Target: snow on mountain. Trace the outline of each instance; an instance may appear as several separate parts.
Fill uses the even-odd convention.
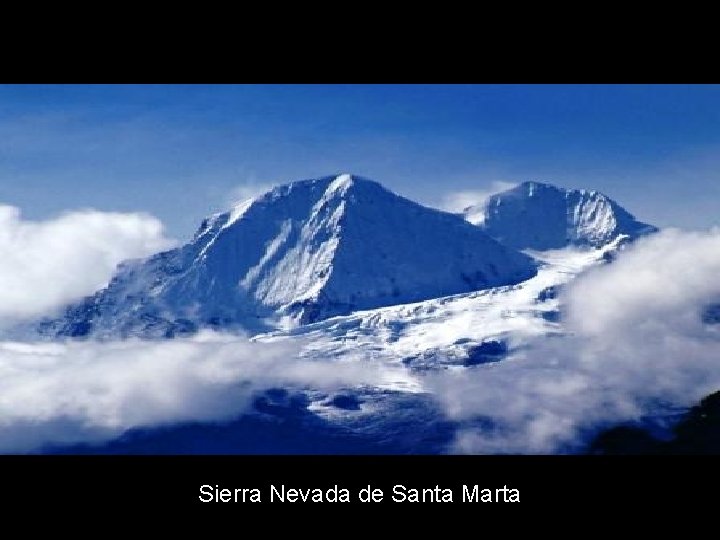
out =
[[[621,235],[631,238],[657,231],[655,227],[641,222],[608,197],[596,191],[566,189],[539,182],[525,182],[509,190],[493,195],[482,205],[469,207],[463,212],[467,220],[482,227],[488,234],[504,244],[519,249],[531,248],[540,250],[555,249],[570,245],[586,245],[596,247],[604,245]]]
[[[621,237],[599,249],[571,248],[532,253],[541,262],[537,275],[522,283],[426,300],[421,302],[384,307],[331,318],[300,327],[257,335],[252,339],[269,342],[299,338],[306,341],[303,355],[312,358],[335,358],[345,360],[372,360],[403,364],[414,369],[424,369],[442,366],[465,366],[497,361],[536,337],[562,333],[559,317],[560,308],[558,294],[560,288],[588,269],[608,262],[608,255],[615,252],[625,238]],[[396,381],[395,389],[401,391],[411,390],[406,379]]]
[[[204,221],[193,240],[184,246],[143,260],[125,263],[107,288],[67,310],[65,318],[44,323],[44,332],[56,335],[80,336],[92,333],[100,336],[149,335],[170,337],[204,326],[227,328],[239,327],[254,333],[283,324],[294,326],[352,312],[518,283],[536,275],[535,263],[530,257],[504,246],[461,217],[425,207],[390,192],[376,182],[346,175],[285,184]]]

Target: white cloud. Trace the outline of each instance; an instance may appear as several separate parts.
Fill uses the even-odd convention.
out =
[[[19,209],[0,204],[0,319],[31,317],[53,309],[93,292],[109,281],[118,263],[126,259],[146,256],[170,246],[171,242],[164,237],[162,224],[155,218],[145,214],[100,212],[91,210],[70,212],[46,221],[29,221],[22,218]]]
[[[614,264],[603,267],[582,277],[569,289],[567,297],[570,329],[589,336],[604,334],[634,334],[658,323],[685,331],[698,327],[697,311],[702,303],[710,301],[720,290],[720,229],[703,232],[685,232],[675,229],[667,229],[662,233],[643,240],[618,258]]]
[[[210,333],[204,333],[193,338],[161,341],[30,343],[0,342],[0,452],[21,452],[38,449],[49,443],[100,442],[114,438],[129,428],[192,421],[229,420],[246,411],[256,391],[274,387],[310,387],[322,391],[360,384],[378,384],[382,378],[382,372],[371,364],[329,361],[311,361],[298,358],[300,344],[296,342],[254,343],[242,337]]]
[[[461,213],[470,207],[482,207],[489,197],[496,193],[510,189],[516,185],[515,183],[503,181],[493,181],[486,189],[474,190],[462,190],[448,193],[444,195],[437,206],[441,209],[450,212],[457,213]],[[479,208],[475,218],[471,217],[470,221],[475,223],[483,221]]]
[[[274,184],[259,181],[251,179],[236,186],[231,190],[227,200],[227,205],[234,206],[246,200],[262,194],[270,190],[274,187]]]
[[[639,241],[612,264],[597,268],[570,285],[562,297],[566,313],[565,325],[570,334],[562,338],[539,339],[529,348],[502,362],[460,372],[433,375],[427,378],[428,389],[436,394],[450,417],[465,424],[457,439],[456,450],[463,452],[555,452],[577,448],[598,428],[609,423],[638,420],[643,416],[661,413],[669,407],[687,407],[720,387],[720,328],[702,324],[700,314],[702,307],[720,297],[720,230],[698,233],[669,230]],[[488,419],[495,425],[491,430],[472,427],[480,419]]]

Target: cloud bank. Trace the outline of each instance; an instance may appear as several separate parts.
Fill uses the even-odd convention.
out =
[[[101,212],[92,210],[69,212],[47,221],[30,221],[22,219],[19,208],[0,204],[0,320],[37,316],[95,291],[109,281],[118,263],[126,259],[146,256],[168,247],[172,244],[164,235],[161,221],[146,214]]]
[[[688,407],[709,393],[720,389],[720,327],[702,323],[701,312],[704,306],[720,298],[720,230],[697,233],[668,230],[636,242],[613,263],[592,270],[569,285],[561,298],[564,308],[565,338],[542,338],[505,361],[460,372],[431,375],[425,383],[443,404],[448,415],[464,425],[457,437],[454,451],[474,453],[544,453],[579,450],[600,426],[620,422],[637,421],[676,407]]]
[[[309,387],[320,391],[361,384],[378,385],[384,373],[375,365],[330,361],[311,361],[298,358],[299,342],[255,343],[242,337],[205,332],[190,339],[151,341],[36,343],[0,342],[0,453],[38,450],[47,444],[68,444],[80,442],[101,442],[115,438],[130,428],[162,425],[190,421],[219,421],[232,419],[248,409],[256,392],[273,387]]]

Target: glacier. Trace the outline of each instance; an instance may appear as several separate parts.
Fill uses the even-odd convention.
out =
[[[563,334],[560,318],[561,307],[558,293],[560,288],[587,270],[608,263],[608,256],[622,248],[625,237],[620,237],[599,249],[573,248],[532,253],[539,262],[538,272],[535,276],[521,283],[409,303],[356,312],[289,329],[262,333],[253,337],[253,341],[270,342],[299,339],[306,344],[300,356],[314,358],[336,358],[340,360],[373,360],[404,365],[413,370],[432,368],[460,368],[501,359],[537,337]],[[387,387],[399,390],[412,389],[412,384],[403,376]],[[483,356],[487,362],[478,362]]]

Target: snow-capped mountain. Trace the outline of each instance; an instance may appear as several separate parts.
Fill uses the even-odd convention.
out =
[[[519,249],[555,249],[570,245],[599,247],[607,244],[622,235],[626,235],[630,239],[656,231],[655,227],[641,222],[615,202],[603,194],[595,191],[560,188],[552,185],[538,182],[525,182],[515,187],[492,196],[482,205],[469,207],[463,212],[467,220],[482,227],[488,234],[504,244]]]
[[[406,303],[522,282],[536,274],[536,265],[530,257],[504,246],[461,217],[425,207],[390,192],[376,182],[348,175],[285,184],[204,221],[191,243],[145,260],[124,263],[108,287],[68,310],[64,318],[44,323],[45,332],[58,335],[144,335],[171,336],[205,326],[228,328],[239,327],[254,332],[286,324],[304,324],[359,310]]]
[[[134,429],[105,446],[57,447],[58,452],[221,452],[297,452],[438,453],[467,450],[461,445],[463,433],[488,434],[489,440],[513,423],[502,415],[509,407],[499,407],[497,415],[454,414],[455,404],[476,390],[464,388],[462,380],[477,384],[478,394],[493,394],[483,381],[519,380],[520,390],[532,378],[538,357],[527,353],[541,341],[562,340],[566,335],[563,289],[578,276],[622,257],[627,238],[653,230],[599,194],[576,192],[584,201],[572,205],[580,215],[564,228],[577,232],[572,238],[554,236],[557,216],[571,206],[565,198],[559,211],[555,195],[537,195],[536,188],[566,193],[553,186],[516,188],[518,199],[526,199],[537,224],[521,245],[542,246],[563,240],[561,249],[527,249],[525,254],[505,246],[460,216],[429,209],[394,194],[373,181],[343,175],[286,184],[205,220],[190,243],[144,260],[124,263],[108,287],[67,310],[63,318],[44,323],[46,333],[55,336],[127,337],[173,337],[205,327],[249,332],[254,343],[286,347],[294,359],[314,365],[357,366],[358,372],[373,373],[372,383],[353,377],[336,389],[289,381],[259,388],[247,410],[225,425],[194,423],[159,429]],[[448,393],[441,389],[450,381],[462,382]],[[187,339],[210,339],[212,331]],[[505,210],[507,194],[497,207]]]

